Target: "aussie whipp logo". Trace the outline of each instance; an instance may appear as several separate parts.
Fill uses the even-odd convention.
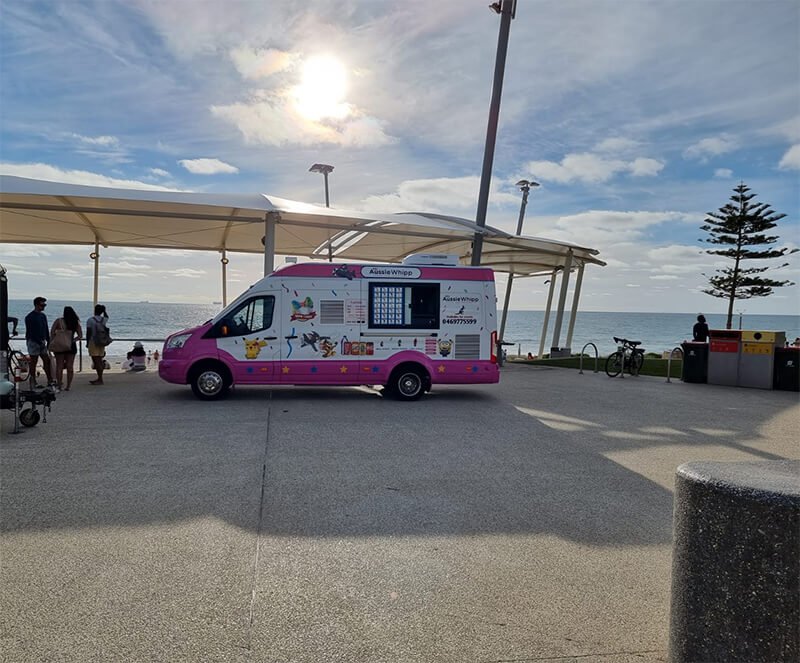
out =
[[[413,279],[420,278],[421,273],[418,268],[410,267],[365,266],[362,266],[361,271],[362,277],[367,278],[402,279]]]

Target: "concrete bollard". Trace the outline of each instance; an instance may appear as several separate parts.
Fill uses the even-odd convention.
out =
[[[669,646],[671,663],[707,661],[794,662],[800,660],[800,461],[731,462],[695,462],[682,465],[677,470],[674,505],[674,541]]]

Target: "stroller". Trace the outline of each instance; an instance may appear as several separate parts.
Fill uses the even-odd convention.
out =
[[[5,268],[0,264],[0,349],[0,408],[13,410],[15,415],[15,423],[14,432],[19,432],[19,423],[27,427],[32,427],[38,424],[40,420],[46,421],[46,414],[56,397],[52,389],[47,388],[33,389],[23,389],[28,379],[28,358],[22,353],[11,348],[10,339],[16,332],[17,320],[8,316],[8,284]],[[9,330],[9,323],[13,323],[13,329]]]

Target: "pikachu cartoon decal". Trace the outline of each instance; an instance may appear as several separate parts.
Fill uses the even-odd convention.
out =
[[[243,339],[245,346],[245,359],[257,359],[262,347],[266,346],[267,344],[266,340],[256,339],[249,340],[245,338]]]

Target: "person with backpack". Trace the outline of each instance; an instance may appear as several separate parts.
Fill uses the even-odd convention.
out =
[[[110,335],[107,324],[108,317],[105,305],[97,304],[94,308],[94,315],[87,320],[86,331],[87,344],[88,352],[92,359],[93,367],[97,374],[97,379],[89,382],[92,385],[103,385],[103,373],[105,368],[104,359],[106,353],[104,348],[111,343]]]

